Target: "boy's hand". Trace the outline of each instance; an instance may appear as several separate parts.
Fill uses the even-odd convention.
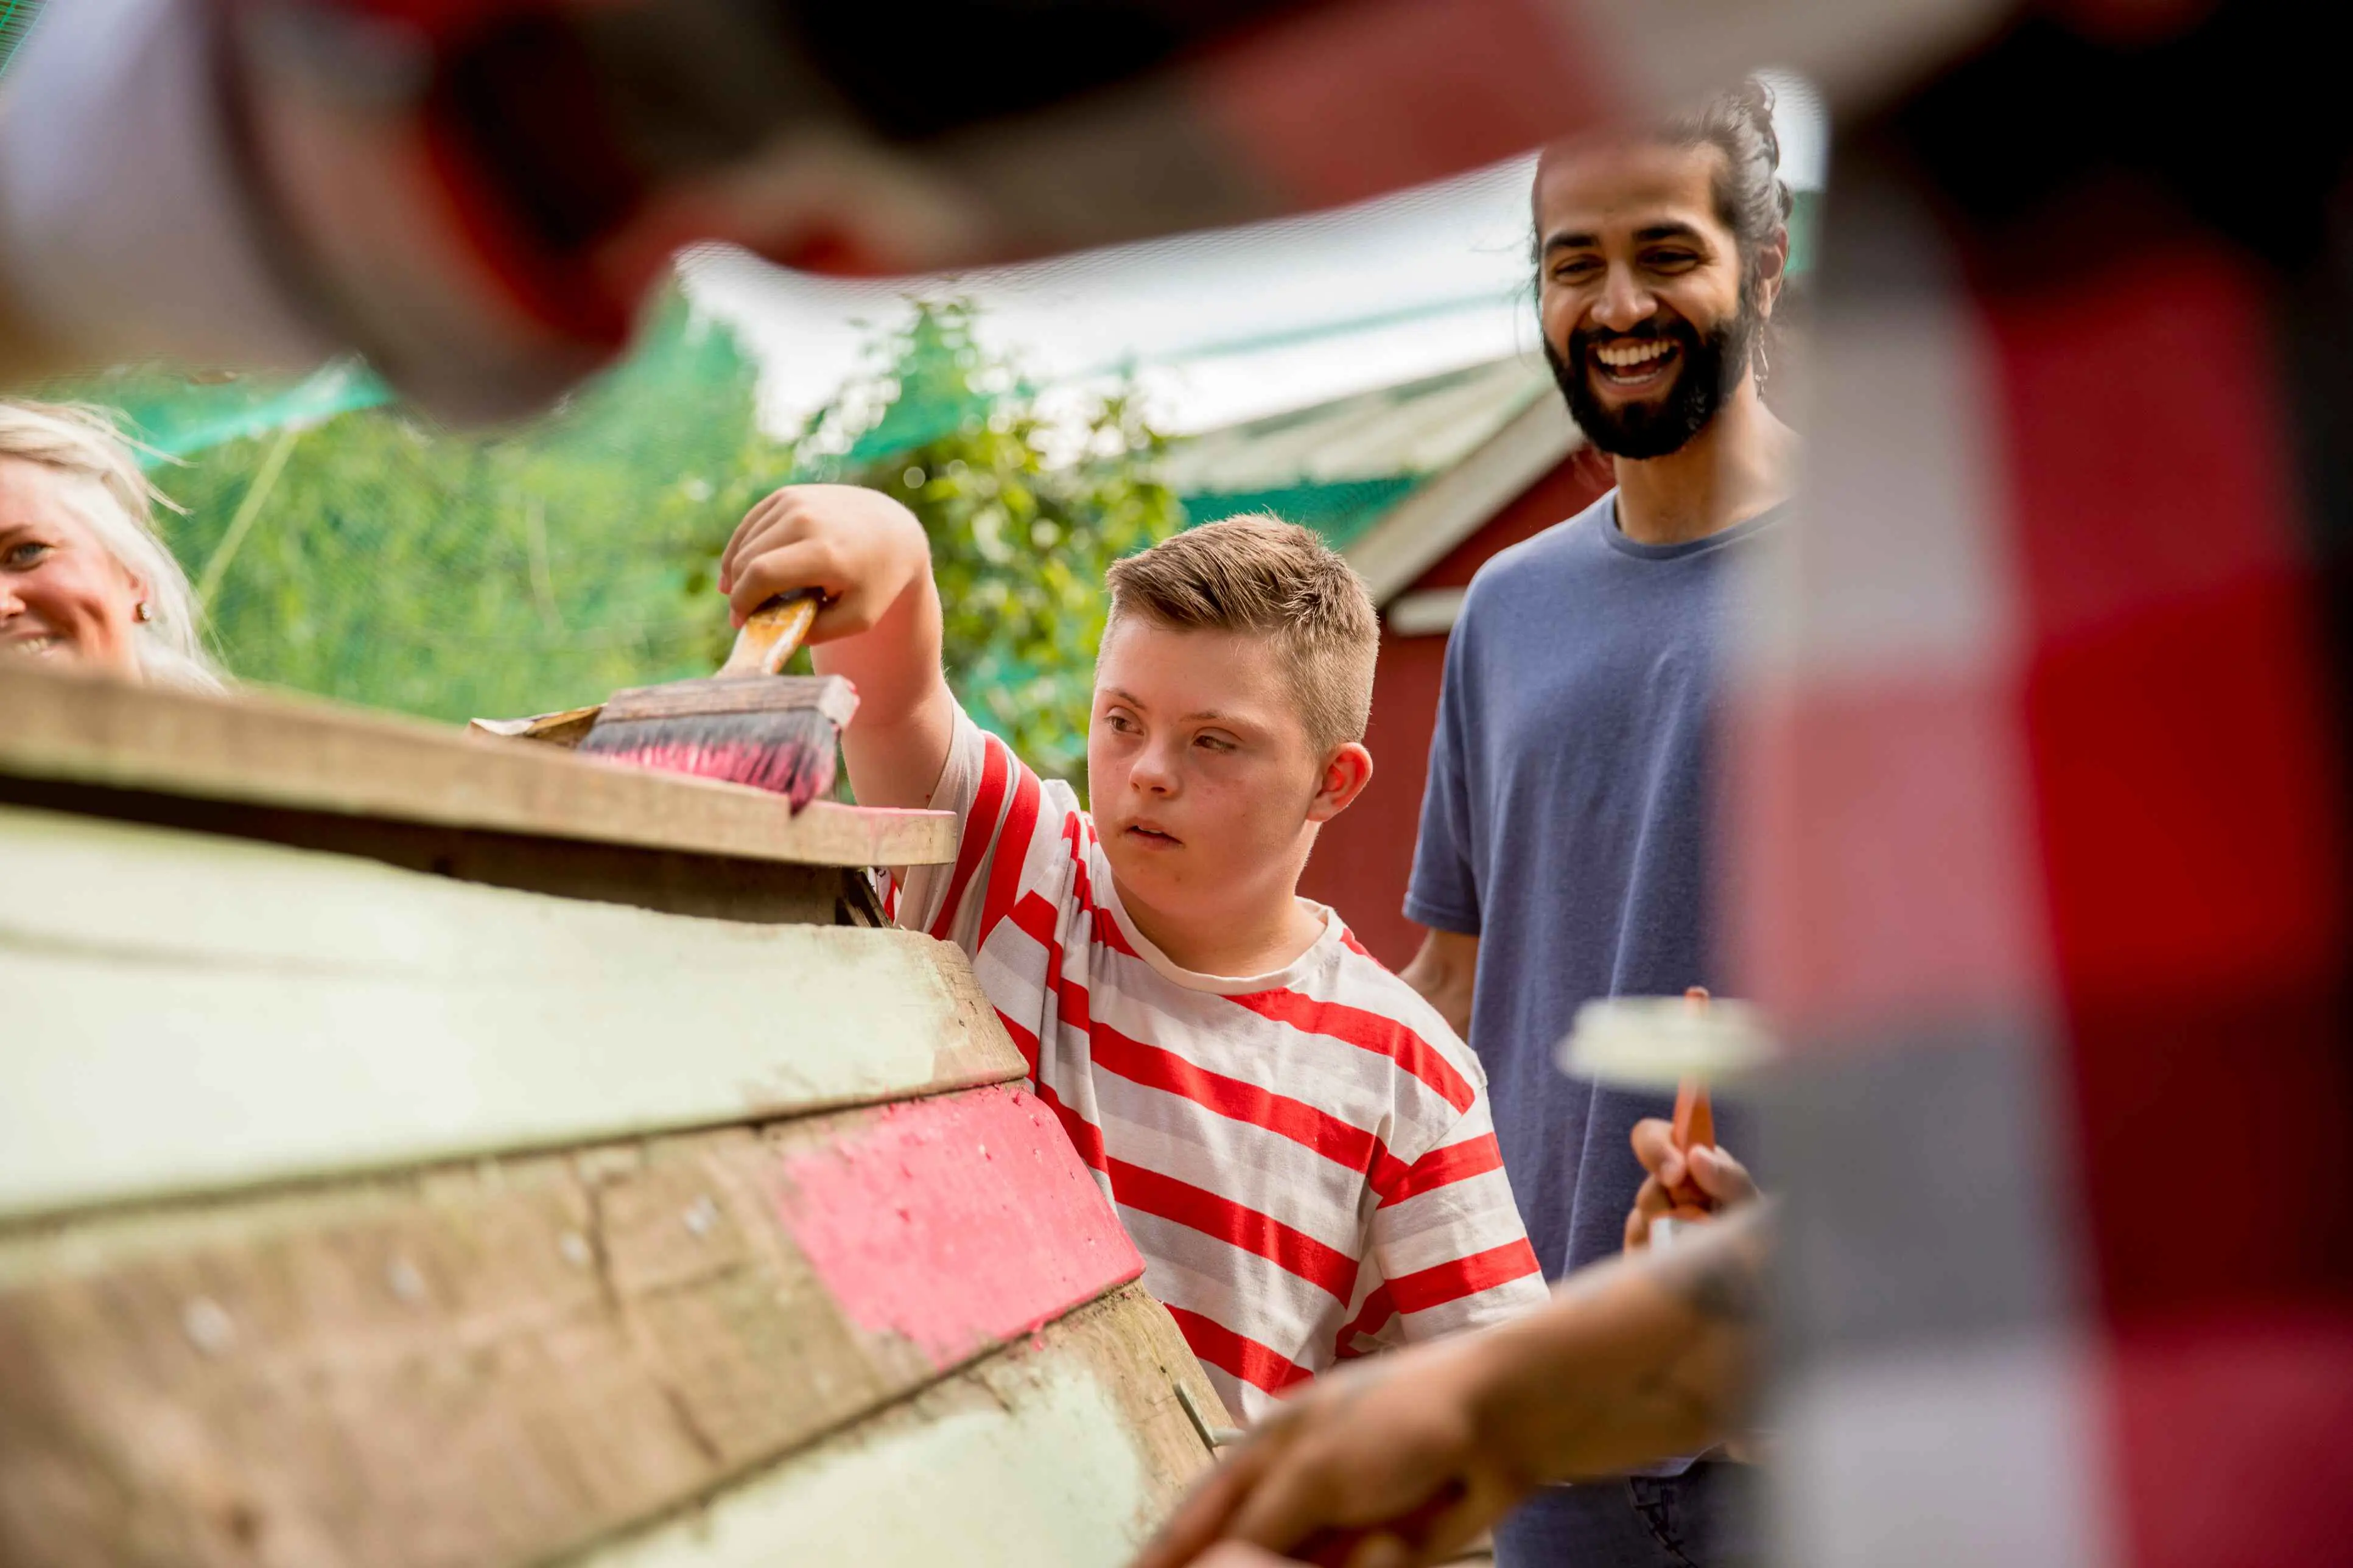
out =
[[[1634,1153],[1648,1173],[1624,1224],[1624,1246],[1630,1252],[1648,1246],[1651,1222],[1657,1219],[1700,1220],[1754,1199],[1758,1194],[1755,1183],[1741,1163],[1719,1148],[1703,1145],[1687,1151],[1675,1148],[1670,1121],[1653,1118],[1638,1121],[1631,1137]],[[1695,1188],[1708,1201],[1705,1208],[1695,1207],[1677,1197]]]
[[[717,586],[730,599],[733,623],[738,626],[766,600],[795,589],[818,588],[826,597],[807,640],[813,644],[852,636],[873,628],[915,579],[929,573],[928,543],[920,523],[905,507],[879,492],[853,486],[809,484],[783,487],[758,502],[739,523],[721,559]]]
[[[840,738],[854,795],[863,806],[921,807],[928,805],[954,741],[955,706],[943,674],[941,612],[931,575],[928,545],[921,523],[905,507],[878,492],[849,486],[811,484],[782,488],[755,505],[739,524],[720,562],[719,587],[728,595],[736,625],[770,598],[796,589],[816,588],[827,596],[809,634],[817,670],[849,679],[860,696],[857,717]]]

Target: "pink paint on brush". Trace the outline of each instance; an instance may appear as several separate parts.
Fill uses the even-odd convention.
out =
[[[1031,1332],[1057,1316],[1141,1275],[1142,1260],[1054,1117],[1035,1097],[1017,1089],[992,1088],[888,1106],[826,1148],[796,1152],[785,1163],[777,1194],[781,1218],[829,1292],[861,1330],[906,1337],[944,1370],[992,1345]]]
[[[598,753],[628,765],[748,785],[789,796],[797,808],[831,789],[835,771],[829,735],[822,750],[744,744],[659,743]]]

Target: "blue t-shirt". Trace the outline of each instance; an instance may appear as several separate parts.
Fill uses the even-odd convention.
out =
[[[1568,1078],[1556,1066],[1556,1048],[1587,999],[1620,994],[1670,994],[1718,982],[1709,893],[1718,674],[1733,570],[1742,544],[1773,524],[1774,511],[1687,544],[1642,545],[1618,531],[1614,489],[1577,517],[1497,555],[1474,578],[1451,640],[1406,914],[1422,925],[1481,937],[1470,1044],[1485,1068],[1502,1156],[1532,1243],[1548,1278],[1616,1254],[1642,1173],[1629,1146],[1635,1121],[1672,1111],[1668,1099]],[[1723,1124],[1722,1141],[1746,1155],[1736,1125]]]

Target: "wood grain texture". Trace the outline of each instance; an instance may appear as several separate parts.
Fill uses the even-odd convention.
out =
[[[274,695],[204,696],[140,687],[15,662],[0,673],[0,773],[462,827],[773,860],[860,867],[946,863],[955,858],[954,818],[945,813],[873,810],[818,802],[795,816],[767,792],[601,763],[555,747],[522,744],[386,715]]]
[[[5,1050],[0,1050],[0,1215],[763,1119],[1020,1077],[1023,1064],[958,952],[913,932],[700,920],[459,883],[334,855],[0,806],[0,864],[7,868],[8,897],[0,902],[0,997],[5,997]]]
[[[454,879],[682,914],[762,923],[881,924],[861,917],[874,900],[867,872],[857,868],[699,854],[635,846],[559,839],[51,781],[37,781],[0,773],[0,804],[68,812],[76,816],[139,823],[352,856]]]
[[[1180,1382],[1198,1402],[1215,1399],[1169,1315],[1139,1289],[1129,1289],[1055,1323],[1029,1342],[1004,1352],[659,1528],[575,1560],[578,1568],[770,1568],[783,1563],[870,1568],[1121,1568],[1211,1459],[1175,1396]]]
[[[1112,1215],[1050,1113],[1018,1090],[988,1089],[906,1105],[423,1173],[332,1190],[111,1216],[0,1240],[0,1559],[26,1566],[259,1564],[460,1568],[544,1562],[687,1507],[1134,1279],[1138,1268]],[[1076,1432],[1129,1452],[1111,1496],[1129,1525],[1157,1504],[1204,1452],[1174,1398],[1172,1376],[1213,1397],[1165,1311],[1133,1292],[1044,1331],[1095,1380],[1079,1426],[1052,1426],[1056,1462],[1084,1458]],[[936,1330],[961,1310],[961,1334],[910,1336],[842,1304],[797,1234],[800,1171],[879,1145],[901,1153],[914,1124],[937,1128],[944,1159],[914,1184],[868,1185],[858,1222],[879,1232],[957,1229],[965,1243],[897,1285],[933,1300],[907,1307]],[[892,1421],[923,1423],[1001,1399],[1018,1407],[1039,1359],[1025,1352]],[[1078,1225],[1064,1211],[1073,1196],[1098,1211]],[[994,1140],[986,1154],[966,1134],[985,1123]]]

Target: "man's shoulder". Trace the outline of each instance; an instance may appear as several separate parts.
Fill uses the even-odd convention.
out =
[[[1576,515],[1501,551],[1482,564],[1473,578],[1463,611],[1467,616],[1482,605],[1517,598],[1531,592],[1547,595],[1556,595],[1566,583],[1608,559],[1603,533],[1610,525],[1616,493],[1613,488]]]

